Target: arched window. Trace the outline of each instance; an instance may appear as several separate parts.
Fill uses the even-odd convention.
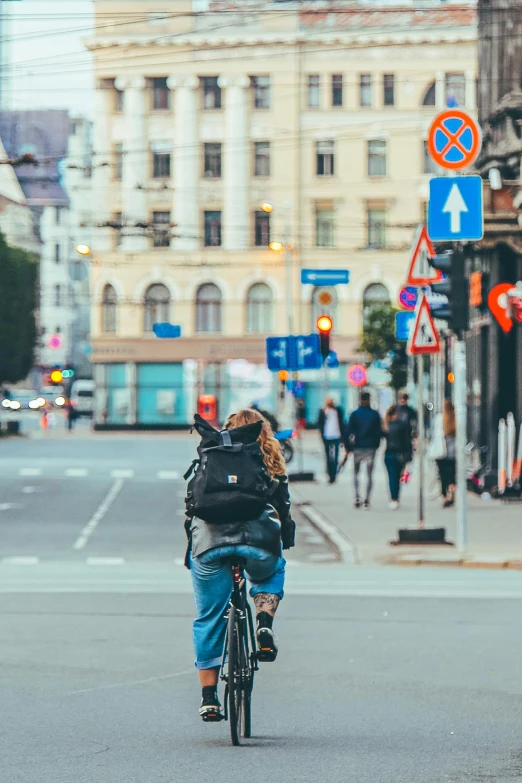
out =
[[[334,287],[317,287],[313,289],[311,304],[311,331],[316,333],[316,321],[322,315],[328,315],[332,318],[335,328],[337,324],[338,302],[337,293]]]
[[[218,287],[214,284],[210,283],[206,283],[199,287],[196,294],[196,332],[207,332],[216,333],[221,332],[222,327],[221,306],[222,302],[221,293]]]
[[[379,283],[375,283],[368,286],[365,290],[363,296],[363,325],[367,324],[368,316],[372,310],[377,306],[391,303],[389,292],[385,285]]]
[[[273,328],[273,299],[272,292],[269,286],[264,283],[256,283],[249,288],[247,296],[247,332],[252,333],[263,334],[270,333]]]
[[[144,332],[152,332],[154,324],[170,321],[170,294],[167,288],[162,284],[153,284],[146,290],[144,301]]]
[[[432,82],[428,88],[424,96],[422,106],[435,106],[435,82]]]
[[[117,298],[115,290],[112,285],[108,284],[103,288],[102,307],[102,331],[105,333],[116,333],[117,304]]]

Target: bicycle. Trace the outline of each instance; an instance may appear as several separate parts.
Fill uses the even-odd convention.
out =
[[[252,735],[251,701],[255,670],[259,669],[256,653],[256,644],[254,626],[251,608],[247,597],[246,582],[243,572],[244,562],[233,558],[231,564],[233,575],[233,588],[226,616],[227,626],[222,663],[220,669],[220,679],[225,682],[225,718],[230,724],[231,739],[234,746],[240,745],[240,736],[249,739]]]

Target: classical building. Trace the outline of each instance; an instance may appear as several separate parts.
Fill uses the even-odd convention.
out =
[[[98,0],[96,33],[87,45],[94,55],[97,97],[94,133],[94,224],[92,267],[92,356],[97,384],[97,424],[117,426],[173,426],[188,422],[199,394],[216,394],[220,413],[257,399],[273,406],[275,387],[264,366],[266,335],[313,331],[317,315],[326,310],[334,317],[332,342],[341,366],[330,372],[330,385],[346,405],[346,365],[355,360],[365,311],[377,302],[394,301],[404,282],[412,234],[425,214],[428,178],[435,172],[424,145],[432,117],[448,104],[476,109],[476,20],[473,6],[439,5],[420,10],[401,7],[278,3],[206,4],[158,3],[151,14],[145,2],[128,2],[124,14],[117,0]],[[301,282],[301,269],[349,269],[351,283],[326,289]],[[323,378],[313,373],[302,375],[308,416],[314,418],[323,393]],[[164,320],[181,326],[181,339],[158,340],[151,328]]]

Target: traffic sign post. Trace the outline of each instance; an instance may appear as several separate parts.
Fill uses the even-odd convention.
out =
[[[437,165],[445,169],[455,171],[469,167],[477,158],[481,148],[481,133],[480,128],[473,118],[465,112],[454,107],[439,114],[433,122],[428,133],[427,146],[429,154]]]
[[[319,337],[315,334],[297,336],[291,335],[280,337],[266,337],[266,357],[268,369],[272,371],[286,370],[294,372],[309,369],[319,369],[322,365],[322,358],[319,351]]]
[[[407,348],[407,352],[411,355],[417,355],[434,354],[440,352],[440,336],[434,322],[432,314],[425,294],[421,293],[414,316],[415,319],[413,328],[410,333]]]
[[[413,243],[410,260],[410,264],[407,279],[407,286],[424,286],[442,279],[442,275],[431,267],[428,262],[429,258],[435,255],[435,250],[428,234],[426,226],[422,225],[418,230]]]
[[[360,388],[368,384],[368,372],[365,366],[360,364],[353,364],[348,367],[346,372],[347,378],[348,383],[353,386]]]
[[[343,284],[348,284],[350,279],[350,274],[349,270],[307,269],[301,269],[301,284],[311,284],[315,286],[333,286]]]
[[[396,313],[395,318],[395,336],[397,340],[404,341],[408,341],[415,321],[415,313],[412,311],[404,311]]]
[[[157,323],[153,325],[153,331],[156,337],[166,339],[172,339],[181,337],[181,326],[172,324],[167,322],[163,322],[161,323]]]
[[[482,180],[480,176],[468,176],[459,178],[441,177],[431,178],[429,185],[428,220],[428,233],[431,240],[436,241],[472,241],[481,239],[483,235],[483,213]]]

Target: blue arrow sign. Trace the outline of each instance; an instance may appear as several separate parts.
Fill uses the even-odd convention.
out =
[[[411,311],[397,312],[395,318],[395,335],[398,340],[407,341],[409,337],[410,331],[413,327],[415,319],[415,312]]]
[[[181,326],[168,323],[167,321],[163,323],[157,323],[153,325],[153,331],[157,338],[177,338],[181,337]]]
[[[266,338],[266,357],[268,369],[274,371],[284,370],[295,371],[310,369],[319,369],[322,365],[322,358],[319,351],[319,336],[315,334],[294,336],[272,337]]]
[[[333,286],[341,284],[349,284],[350,274],[349,270],[337,270],[315,269],[301,269],[301,284],[311,284],[317,286]]]
[[[319,335],[314,334],[302,335],[295,338],[295,342],[296,370],[313,369],[319,369],[322,364],[322,358],[319,349]]]
[[[429,185],[428,224],[428,233],[431,241],[465,241],[478,240],[483,237],[483,216],[482,179],[478,176],[461,176],[459,177],[436,177],[431,179]]]
[[[266,339],[266,355],[268,370],[277,371],[284,369],[288,369],[288,337],[270,337]]]
[[[326,358],[325,363],[326,367],[330,369],[334,369],[339,367],[340,365],[337,352],[331,350]]]

